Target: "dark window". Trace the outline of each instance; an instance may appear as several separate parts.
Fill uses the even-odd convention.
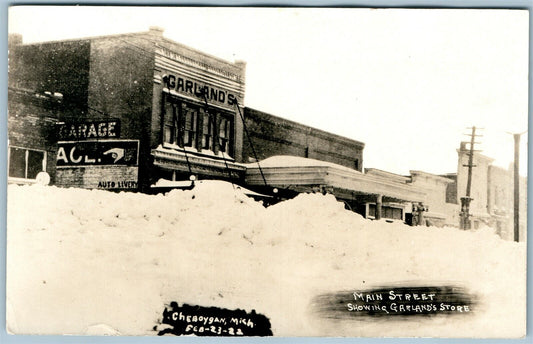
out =
[[[163,140],[166,143],[176,144],[177,121],[176,118],[176,108],[175,104],[171,103],[165,103],[165,120]]]
[[[19,178],[25,178],[26,174],[26,150],[18,148],[10,148],[9,169],[9,176]]]
[[[202,148],[208,150],[213,150],[213,142],[214,126],[213,115],[212,115],[208,113],[204,113],[203,125],[203,129],[202,131],[203,135],[202,140]]]
[[[368,212],[368,216],[371,217],[375,217],[376,213],[376,205],[374,204],[369,204]]]
[[[200,148],[214,152],[215,148],[231,156],[233,153],[233,142],[234,118],[232,114],[212,109],[205,111],[203,107],[182,102],[177,99],[171,99],[165,105],[164,112],[163,143],[175,144],[181,147],[191,147]]]
[[[359,170],[359,159],[355,159],[354,164],[354,168],[355,170]]]
[[[27,149],[14,147],[10,147],[9,156],[9,177],[31,179],[36,179],[37,173],[44,171],[45,163],[45,152],[36,150]]]
[[[173,126],[169,125],[165,125],[164,134],[164,142],[169,143],[175,143],[175,136],[174,138],[175,129]]]
[[[228,154],[230,153],[230,148],[231,126],[231,121],[227,118],[220,116],[219,129],[219,133],[218,138],[219,136],[220,151],[224,152]]]
[[[31,150],[28,150],[27,163],[27,173],[26,178],[31,179],[36,179],[38,173],[43,171],[44,152]]]
[[[184,128],[183,145],[189,147],[194,147],[196,139],[197,131],[197,121],[198,115],[196,109],[187,108],[184,114]]]

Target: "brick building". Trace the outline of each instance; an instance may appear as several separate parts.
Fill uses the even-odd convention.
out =
[[[24,92],[30,97],[41,97],[44,104],[57,99],[58,112],[37,111],[39,117],[55,123],[54,137],[38,144],[49,152],[47,159],[53,155],[56,161],[47,161],[46,168],[56,185],[94,188],[138,190],[148,192],[152,184],[160,178],[178,179],[193,174],[204,177],[219,177],[227,175],[237,179],[243,179],[244,168],[236,163],[242,155],[242,121],[238,120],[236,103],[243,104],[245,63],[231,63],[198,51],[164,38],[160,29],[152,28],[147,32],[22,45],[18,38],[11,44],[9,89],[10,93],[9,130],[10,147],[18,144],[17,135],[25,136],[31,127],[16,128],[16,117],[29,123],[31,115],[25,101],[14,95]],[[14,165],[12,169],[9,178],[14,177]]]
[[[274,155],[290,155],[314,159],[333,163],[360,171],[362,172],[364,143],[330,133],[253,109],[245,107],[245,123],[251,136],[250,141],[245,139],[243,149],[243,162],[252,162],[256,160],[249,142],[253,142],[257,159],[262,160]]]

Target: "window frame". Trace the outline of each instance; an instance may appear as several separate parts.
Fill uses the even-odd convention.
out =
[[[42,149],[29,148],[20,146],[12,145],[8,145],[7,168],[8,181],[34,183],[38,182],[36,178],[28,178],[28,173],[29,165],[28,167],[29,152],[31,151],[36,152],[43,153],[42,163],[40,172],[46,172],[47,164],[47,151]],[[24,177],[14,177],[10,175],[11,161],[11,148],[16,149],[24,150]]]
[[[219,151],[220,151],[229,156],[233,156],[232,148],[233,146],[233,139],[232,139],[234,131],[234,123],[230,115],[226,115],[223,113],[218,113],[218,119],[217,128],[218,132],[217,135]],[[224,120],[226,124],[225,131],[225,136],[221,136],[221,128]]]
[[[196,154],[228,159],[233,160],[234,153],[235,149],[234,145],[235,139],[235,122],[236,118],[235,114],[229,111],[209,106],[206,110],[205,105],[188,101],[172,96],[166,96],[161,100],[165,103],[160,107],[162,108],[161,143],[164,148],[179,150],[186,150]],[[222,121],[227,122],[223,137],[219,134]],[[187,126],[188,122],[191,125],[190,130]],[[187,122],[188,118],[192,121]]]

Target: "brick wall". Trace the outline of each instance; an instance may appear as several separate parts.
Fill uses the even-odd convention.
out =
[[[249,108],[244,108],[245,123],[259,160],[276,155],[290,155],[311,158],[334,163],[361,171],[363,167],[363,155],[364,143],[353,140],[320,130]],[[243,142],[243,151],[242,161],[246,163],[255,159],[250,142],[244,133]]]
[[[62,186],[85,188],[108,189],[112,190],[127,189],[138,189],[138,167],[122,166],[85,166],[87,167],[65,168],[58,168],[56,173],[58,182],[57,185]]]
[[[152,103],[153,92],[152,88],[153,68],[153,44],[140,36],[132,34],[128,35],[111,36],[99,38],[92,41],[90,52],[90,66],[89,93],[88,102],[90,107],[89,112],[91,117],[99,118],[107,116],[119,119],[121,123],[121,138],[140,140],[139,157],[139,187],[146,188],[150,183],[149,178],[151,165],[150,146],[150,138]]]
[[[46,151],[46,172],[51,176],[51,184],[55,181],[55,174],[57,145],[55,145],[55,133],[57,117],[57,110],[45,101],[34,99],[30,96],[21,96],[9,91],[8,122],[8,142],[9,146],[42,151]]]
[[[74,41],[40,43],[25,45],[17,45],[10,55],[10,61],[9,86],[29,90],[37,93],[50,92],[57,92],[63,94],[63,103],[67,108],[76,109],[82,114],[86,109],[88,93],[89,71],[89,40],[78,40]]]

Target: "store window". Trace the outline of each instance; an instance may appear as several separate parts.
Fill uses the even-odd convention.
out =
[[[46,167],[46,152],[37,150],[15,147],[9,147],[9,177],[35,180],[37,175],[40,172],[45,171]]]
[[[167,120],[164,126],[164,132],[163,139],[165,143],[176,144],[177,132],[177,112],[176,105],[171,103],[167,103],[165,111],[166,115],[169,120]]]
[[[230,151],[230,146],[231,126],[231,122],[229,118],[223,117],[221,116],[219,119],[219,146],[220,151],[228,154]]]
[[[195,145],[197,134],[198,122],[197,124],[198,118],[198,113],[197,109],[191,108],[186,108],[184,112],[184,123],[183,138],[183,142],[179,142],[180,146],[183,145],[187,147],[194,147]]]
[[[202,148],[204,149],[213,151],[213,144],[214,124],[213,115],[209,113],[204,113],[203,126],[202,134],[203,132],[202,141]]]
[[[162,139],[167,148],[190,147],[195,148],[199,151],[223,152],[230,156],[233,154],[233,116],[229,113],[211,108],[206,112],[202,106],[183,102],[178,99],[171,98],[165,103],[163,116],[164,120]]]

